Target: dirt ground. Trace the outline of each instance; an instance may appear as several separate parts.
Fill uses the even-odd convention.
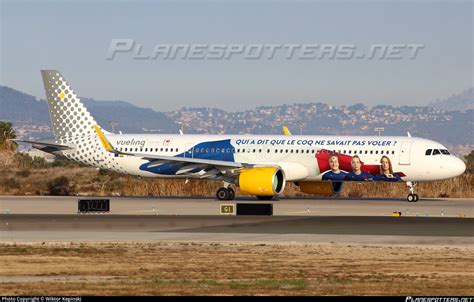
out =
[[[474,295],[474,247],[409,246],[321,244],[271,244],[155,242],[151,243],[92,243],[0,244],[0,294],[5,295]]]

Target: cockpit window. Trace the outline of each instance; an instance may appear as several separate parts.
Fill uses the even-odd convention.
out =
[[[433,152],[432,156],[433,155],[437,155],[441,154],[439,150],[438,149],[434,149]]]
[[[425,153],[425,155],[431,155],[432,151],[432,149],[427,149]]]
[[[440,150],[442,154],[449,155],[450,155],[449,151],[446,149],[442,149]]]

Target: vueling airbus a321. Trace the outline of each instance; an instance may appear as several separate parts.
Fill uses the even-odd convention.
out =
[[[55,139],[36,141],[21,141],[30,143],[37,149],[99,168],[142,177],[210,179],[223,182],[223,186],[217,190],[216,197],[220,200],[232,200],[235,196],[234,186],[239,187],[241,191],[263,200],[269,200],[283,192],[287,182],[294,182],[303,192],[318,195],[334,194],[340,192],[345,181],[359,181],[406,182],[409,188],[408,201],[414,202],[419,200],[415,190],[416,182],[440,180],[455,177],[463,173],[466,167],[463,161],[449,153],[446,147],[435,141],[407,136],[383,136],[243,135],[125,134],[109,133],[98,125],[71,86],[59,72],[54,70],[42,70],[42,75]]]

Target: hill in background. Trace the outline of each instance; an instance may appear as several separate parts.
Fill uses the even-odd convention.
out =
[[[474,110],[474,88],[470,88],[458,94],[455,94],[445,99],[441,100],[437,100],[429,104],[429,106],[439,109],[449,111],[460,111],[464,112],[468,110]]]
[[[384,135],[405,135],[408,131],[414,136],[430,138],[450,146],[474,146],[473,138],[474,122],[474,109],[465,109],[472,107],[472,89],[439,103],[450,103],[452,108],[457,107],[453,104],[469,104],[461,110],[446,110],[428,106],[403,106],[399,107],[384,105],[369,107],[362,104],[356,104],[348,106],[333,106],[319,102],[273,106],[261,106],[250,110],[231,112],[215,108],[185,108],[168,112],[158,112],[148,108],[142,108],[123,101],[99,101],[89,98],[81,98],[99,124],[111,132],[110,120],[117,122],[116,132],[121,131],[125,133],[178,133],[179,122],[185,124],[185,133],[232,134],[282,134],[281,125],[288,125],[294,134],[299,134],[302,129],[304,134],[351,135],[375,135],[374,128],[381,127],[385,128]],[[36,139],[51,136],[50,122],[46,101],[42,100],[8,87],[0,86],[0,120],[11,121],[14,125],[20,138]]]

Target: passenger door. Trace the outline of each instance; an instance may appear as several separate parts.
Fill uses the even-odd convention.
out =
[[[410,165],[410,157],[412,142],[402,142],[400,149],[399,162],[400,165]]]

